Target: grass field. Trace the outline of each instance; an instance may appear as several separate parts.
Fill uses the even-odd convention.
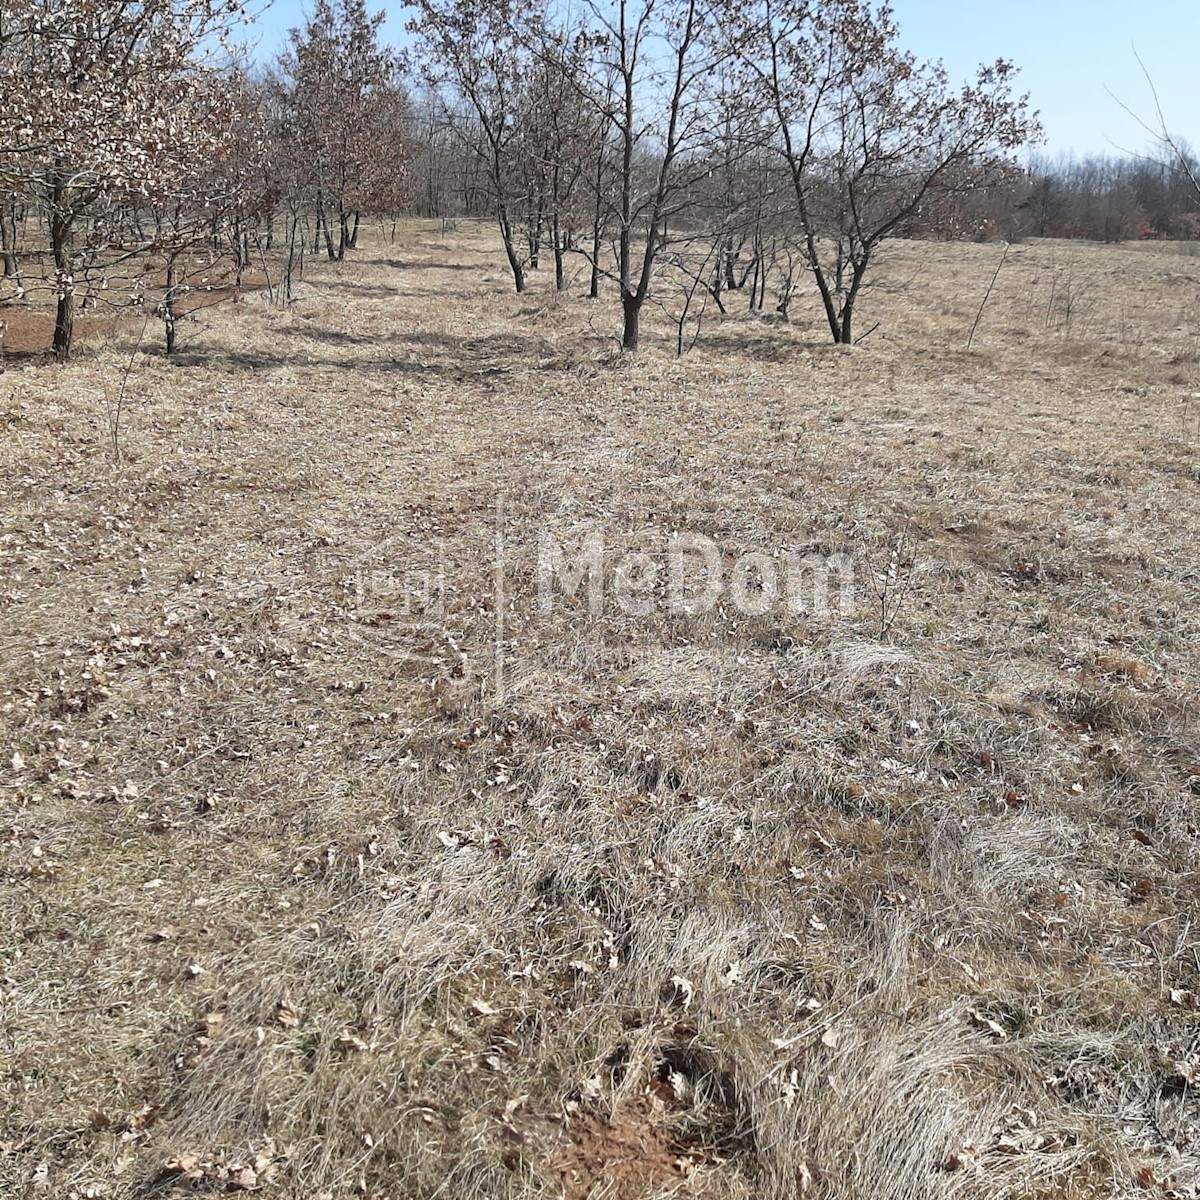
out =
[[[898,243],[889,248],[859,326],[879,328],[852,352],[826,345],[812,296],[794,302],[794,323],[711,309],[694,352],[676,360],[670,312],[654,310],[637,356],[616,354],[617,303],[555,297],[550,277],[513,296],[490,233],[411,225],[345,264],[314,267],[286,313],[252,294],[187,324],[177,362],[118,326],[90,339],[71,366],[10,365],[0,391],[0,1194],[119,1198],[257,1190],[268,1196],[621,1200],[670,1196],[918,1200],[1200,1196],[1200,612],[1200,260],[1188,246],[1027,243],[1011,250],[969,352],[965,342],[1001,252],[998,246]],[[664,605],[660,577],[635,606],[562,594],[538,602],[543,547],[601,535],[612,563],[638,550],[659,556],[670,533],[704,535],[724,558],[850,555],[855,604],[796,614],[777,601],[752,616],[727,599],[693,616]]]

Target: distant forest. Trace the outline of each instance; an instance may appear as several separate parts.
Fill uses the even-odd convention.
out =
[[[1200,240],[1200,199],[1193,180],[1200,175],[1200,161],[1182,146],[1183,163],[1167,162],[1158,147],[1148,155],[1035,155],[1003,185],[975,195],[966,193],[953,197],[953,203],[933,206],[912,220],[905,231],[913,237],[973,237],[983,240],[1018,240],[1025,237],[1049,237],[1111,242],[1152,239]],[[440,138],[434,122],[414,115],[409,191],[415,215],[430,217],[491,216],[493,201],[482,160],[463,154],[450,137]]]

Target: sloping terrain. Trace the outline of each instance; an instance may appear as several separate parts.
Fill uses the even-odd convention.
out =
[[[65,368],[19,365],[0,386],[0,1193],[115,1198],[248,1190],[293,1197],[805,1197],[882,1200],[1200,1195],[1200,731],[1199,727],[1200,261],[1183,247],[1014,246],[968,353],[966,338],[1001,251],[992,245],[896,244],[862,310],[867,340],[850,352],[826,346],[809,296],[800,322],[710,314],[693,353],[677,361],[667,312],[635,358],[615,354],[615,305],[508,291],[490,235],[413,226],[346,265],[317,267],[285,314],[252,297],[201,315],[175,363],[115,332]],[[729,589],[705,612],[670,604],[670,536],[710,538]],[[830,605],[771,594],[766,563],[835,563]],[[577,547],[605,547],[600,597],[566,577]]]

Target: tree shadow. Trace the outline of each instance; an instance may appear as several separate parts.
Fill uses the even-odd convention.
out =
[[[457,262],[415,261],[405,261],[398,259],[385,259],[383,260],[373,260],[375,264],[389,269],[409,271],[416,269],[427,270],[439,270],[459,272],[477,272],[482,269],[480,264],[472,264]]]
[[[832,342],[805,336],[805,332],[781,324],[761,332],[726,333],[702,330],[695,344],[695,350],[699,352],[709,351],[723,355],[748,357],[760,361],[777,363],[789,361],[801,352],[814,352],[832,347]]]
[[[518,371],[567,371],[578,366],[574,356],[557,351],[546,338],[515,333],[464,336],[443,332],[414,331],[376,335],[316,328],[298,333],[290,342],[265,348],[192,347],[175,355],[171,361],[181,367],[222,367],[257,371],[293,367],[348,369],[375,374],[393,373],[438,378],[463,378],[500,375]],[[326,354],[308,352],[313,347],[369,349],[375,353],[349,359]]]
[[[359,297],[376,300],[393,298],[398,296],[411,294],[405,289],[394,285],[365,283],[360,280],[322,277],[316,280],[308,279],[300,281],[318,294],[324,291],[348,291]],[[297,299],[303,305],[305,297],[302,293]]]

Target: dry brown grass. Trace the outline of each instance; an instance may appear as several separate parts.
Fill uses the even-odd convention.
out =
[[[70,368],[28,367],[1,376],[0,690],[0,1194],[119,1198],[244,1188],[290,1197],[741,1197],[912,1200],[1197,1195],[1200,1109],[1196,551],[1200,517],[1200,268],[1172,247],[1016,246],[968,354],[964,341],[999,252],[990,246],[895,245],[862,317],[882,327],[853,353],[825,346],[813,306],[795,326],[738,315],[708,322],[695,353],[674,361],[665,319],[636,359],[613,356],[614,305],[509,292],[489,235],[412,228],[341,267],[318,266],[289,313],[251,300],[202,314],[177,365],[149,352],[135,358],[120,463],[111,461],[107,409],[130,351],[127,331],[94,345]],[[539,529],[603,524],[610,547],[646,545],[669,529],[700,530],[733,550],[789,548],[856,554],[862,607],[848,618],[626,617],[530,603]],[[868,576],[900,536],[911,590],[884,638]],[[444,564],[442,604],[409,614],[389,609],[389,571]],[[502,498],[508,604],[502,693],[493,686],[496,498]]]

